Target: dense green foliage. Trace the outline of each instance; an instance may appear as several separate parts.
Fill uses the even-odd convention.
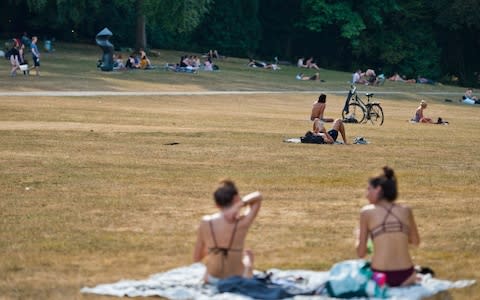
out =
[[[137,23],[139,14],[145,16],[147,37],[147,43],[149,47],[198,51],[217,49],[224,55],[245,57],[251,56],[272,61],[276,55],[281,60],[295,61],[299,56],[313,56],[322,67],[353,71],[357,68],[374,68],[388,74],[398,72],[409,77],[421,76],[448,81],[457,76],[459,84],[473,86],[479,84],[480,59],[477,54],[480,44],[480,0],[337,0],[154,0],[7,0],[0,3],[0,33],[6,37],[17,35],[24,31],[44,37],[53,37],[68,41],[93,41],[94,35],[104,27],[109,27],[114,34],[112,41],[115,45],[133,47],[138,33]],[[140,11],[136,6],[137,2],[142,2]]]

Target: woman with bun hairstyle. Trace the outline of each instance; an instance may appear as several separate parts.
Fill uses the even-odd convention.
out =
[[[371,238],[373,243],[373,252],[371,262],[372,271],[386,274],[386,283],[390,286],[402,286],[414,284],[416,279],[413,262],[409,253],[409,244],[418,246],[420,242],[419,235],[412,211],[409,207],[395,203],[397,196],[397,181],[393,169],[384,166],[382,174],[376,177],[370,178],[366,194],[369,204],[363,207],[360,214],[359,234],[356,248],[357,254],[360,258],[364,258],[367,254],[367,247],[368,239]]]

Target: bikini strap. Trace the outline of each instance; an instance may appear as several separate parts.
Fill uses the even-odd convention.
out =
[[[228,248],[222,248],[218,247],[213,228],[213,224],[211,220],[209,220],[209,225],[212,236],[212,237],[214,244],[214,248],[210,248],[210,252],[216,253],[220,253],[225,257],[229,256],[228,255],[229,251],[241,251],[237,249],[232,249],[232,247],[234,239],[236,233],[239,220],[237,219],[234,225],[234,228],[231,235],[229,243]]]
[[[234,239],[236,233],[237,227],[239,220],[238,218],[235,223],[233,231],[229,242],[228,249],[230,250],[232,247]]]
[[[391,204],[393,205],[388,208],[384,207],[385,206],[379,205],[379,206],[385,209],[387,212],[383,220],[382,224],[383,226],[386,222],[389,215],[393,215],[392,210],[395,205],[396,204]],[[395,217],[398,219],[396,216]]]
[[[209,220],[209,225],[211,233],[215,248],[219,248],[217,246],[217,244],[213,228],[212,220]]]
[[[408,230],[408,225],[404,224],[400,218],[393,212],[393,207],[394,209],[395,205],[393,202],[392,204],[387,210],[387,208],[382,206],[387,212],[387,213],[384,218],[382,225],[383,229],[385,230],[387,223],[388,222],[386,222],[389,215],[393,216],[398,222],[401,230],[404,231],[404,229]]]
[[[388,209],[384,207],[387,211],[387,213],[384,219],[384,224],[386,221],[386,220],[388,217],[390,215],[394,217],[396,219],[401,223],[403,224],[403,223],[399,217],[392,211],[395,205],[396,204],[391,204],[393,205],[389,208]]]

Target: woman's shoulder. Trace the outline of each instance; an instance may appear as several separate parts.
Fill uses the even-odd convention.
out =
[[[372,211],[375,210],[376,206],[373,204],[369,204],[364,206],[363,206],[361,210],[361,213],[367,213]]]
[[[406,204],[400,203],[396,203],[395,206],[397,208],[404,211],[412,211],[411,207]]]
[[[202,218],[202,223],[206,223],[219,219],[221,216],[221,214],[217,212],[217,213],[212,214],[208,215],[204,215]]]

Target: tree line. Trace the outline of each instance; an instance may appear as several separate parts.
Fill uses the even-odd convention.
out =
[[[114,34],[112,41],[115,45],[124,47],[178,49],[200,52],[215,49],[228,56],[251,57],[273,60],[274,57],[293,62],[300,56],[313,56],[321,67],[350,71],[357,69],[374,68],[386,74],[397,72],[408,77],[422,76],[444,81],[452,81],[465,86],[479,86],[480,57],[477,53],[480,45],[480,0],[225,0],[6,0],[0,4],[0,32],[5,38],[26,31],[33,34],[69,41],[93,42],[96,33],[107,26]]]

